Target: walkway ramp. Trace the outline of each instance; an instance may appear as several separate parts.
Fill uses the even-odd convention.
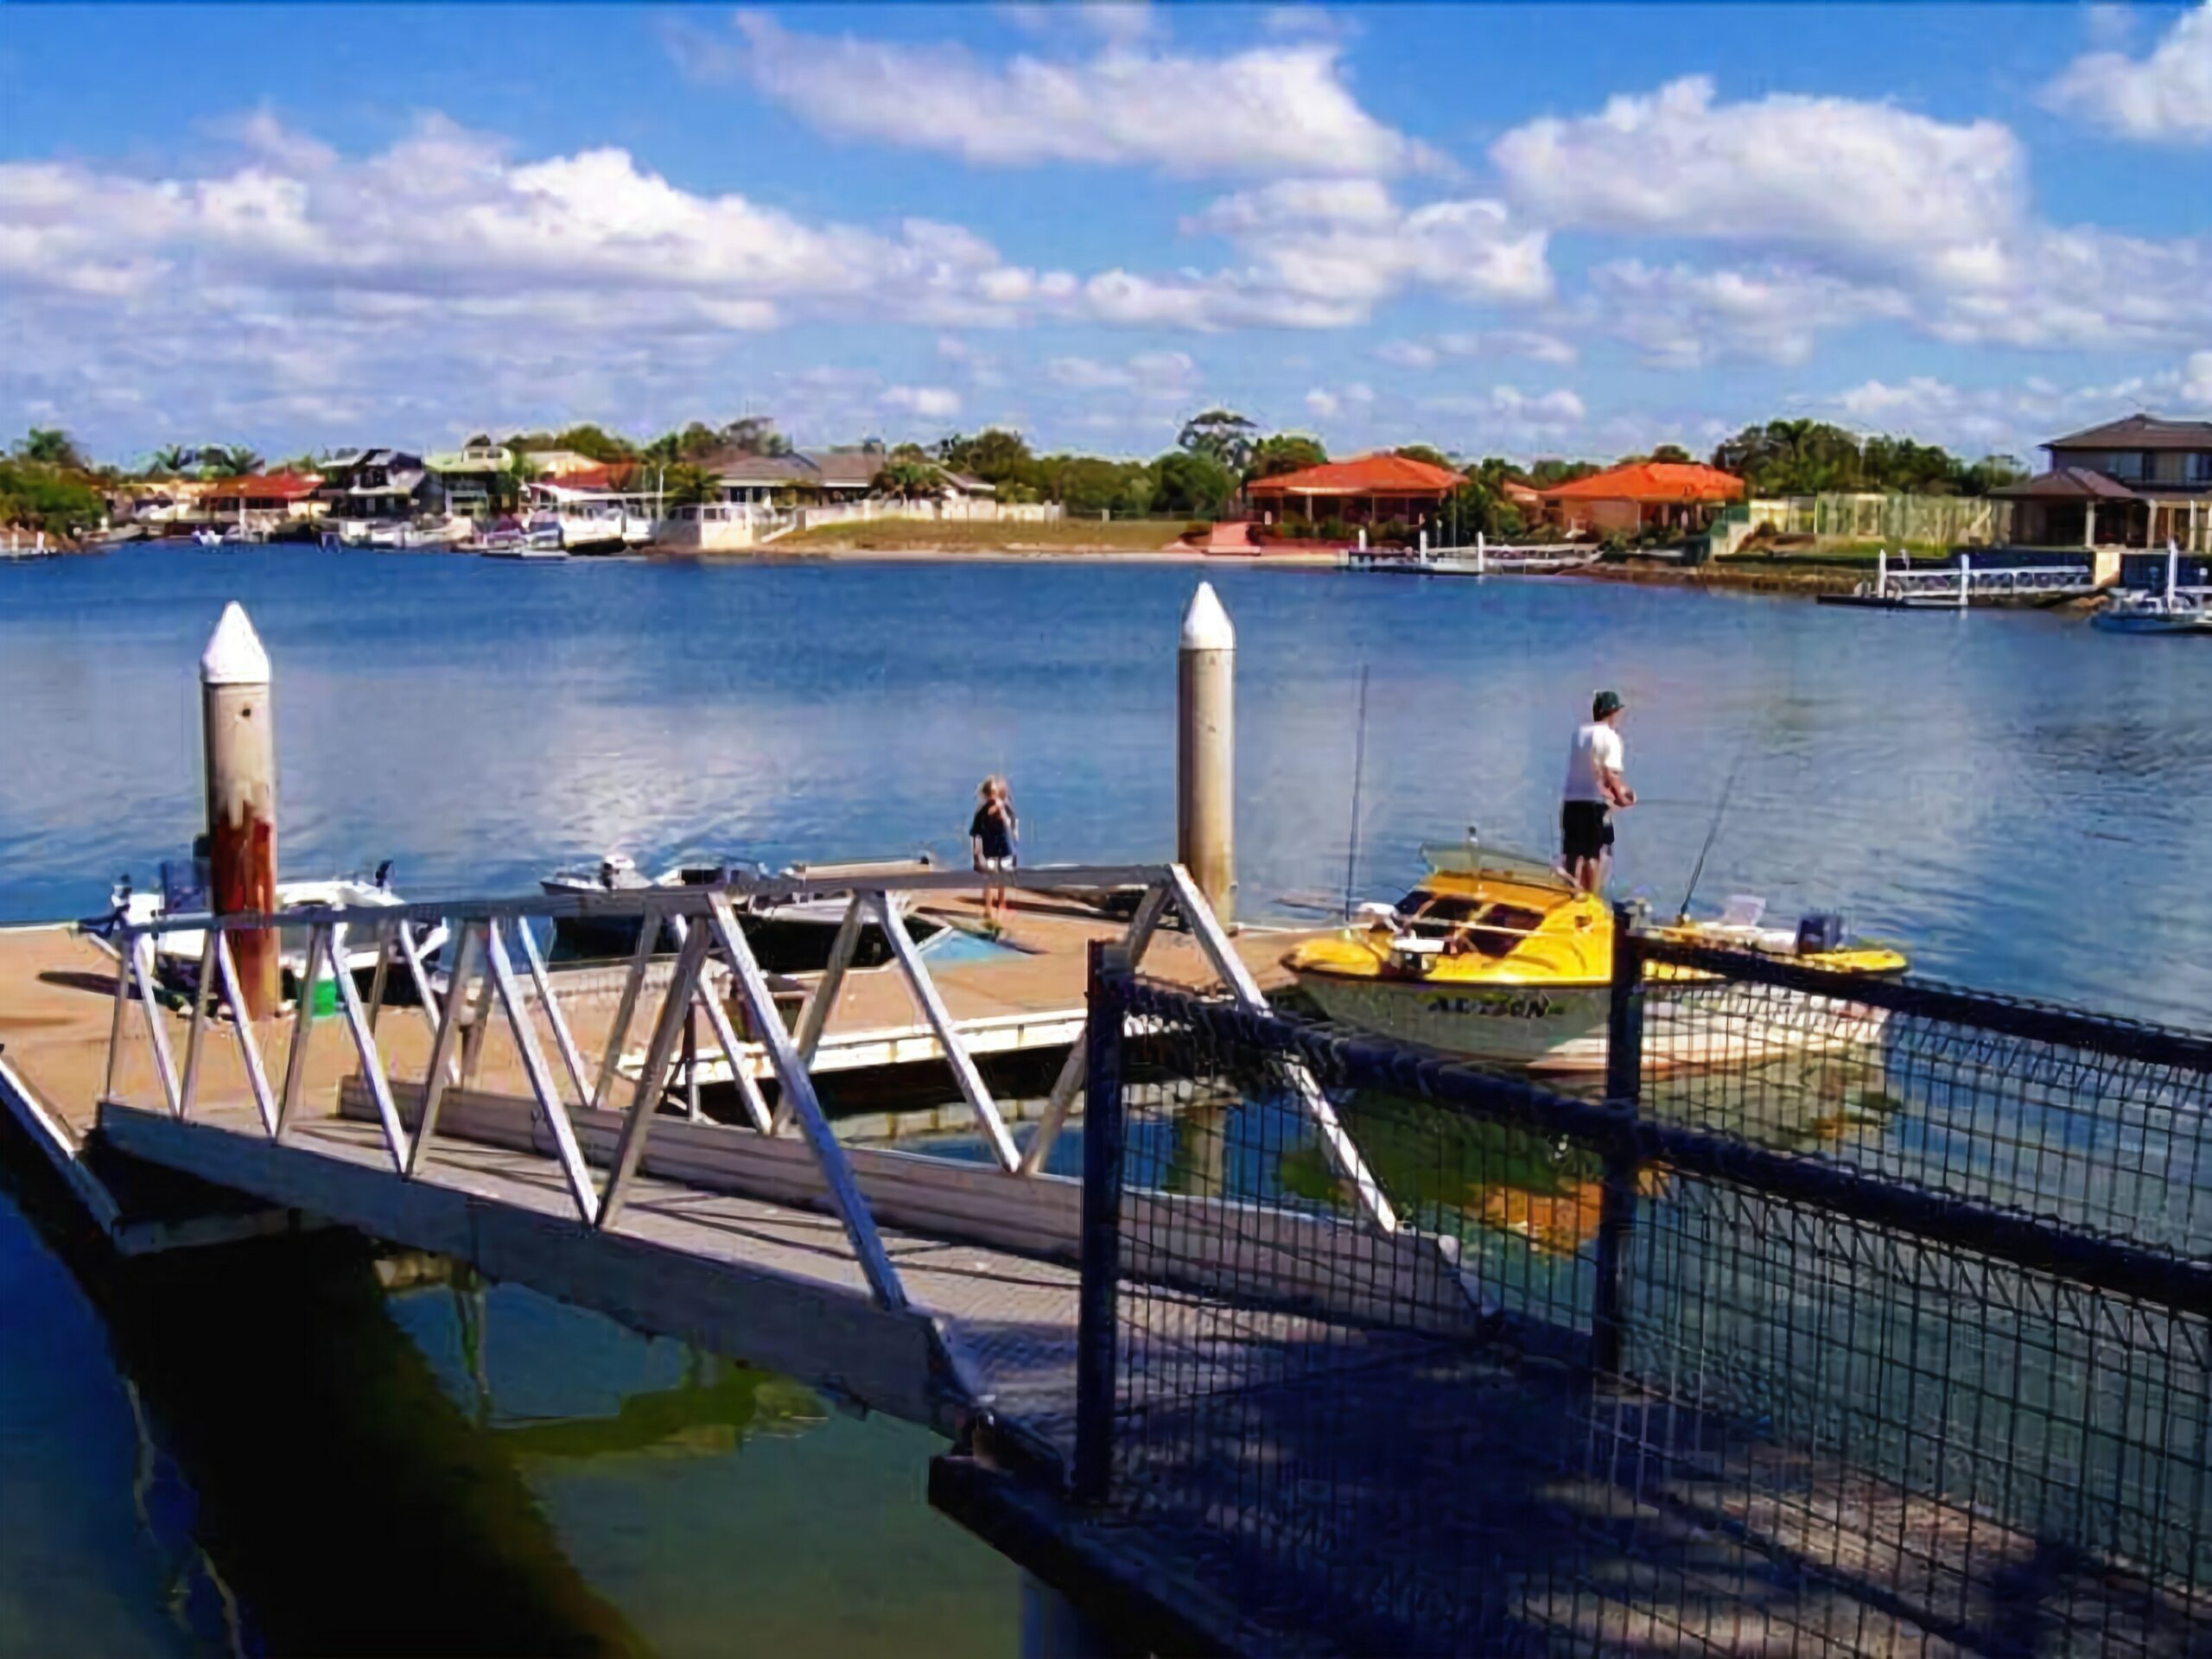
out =
[[[824,875],[671,893],[566,896],[279,918],[186,918],[123,935],[124,995],[110,996],[111,1041],[48,1055],[50,1077],[99,1069],[99,1139],[129,1159],[277,1207],[454,1258],[632,1325],[782,1370],[861,1405],[951,1433],[978,1410],[1014,1424],[1036,1458],[1058,1464],[1071,1452],[1083,1192],[1044,1166],[1082,1084],[1083,1046],[1071,1046],[1039,1119],[1018,1139],[968,1044],[1025,1020],[1079,1037],[1087,946],[1109,939],[1170,974],[1263,1007],[1257,972],[1281,953],[1282,938],[1228,938],[1179,868],[1025,871],[1024,953],[933,969],[909,937],[902,906],[976,879],[938,874]],[[1449,1249],[1384,1225],[1344,1230],[1303,1214],[1164,1192],[1135,1201],[1158,1215],[1147,1271],[1195,1294],[1296,1269],[1263,1318],[1290,1330],[1315,1315],[1362,1319],[1408,1294],[1435,1310],[1439,1334],[1479,1332],[1488,1317]],[[816,1065],[842,1066],[904,1001],[931,1040],[900,1057],[933,1064],[970,1114],[976,1156],[966,1159],[847,1144],[835,1134],[816,1090]],[[342,950],[346,927],[432,925],[451,929],[453,969],[435,981],[407,950],[415,1007],[396,1006],[340,976],[326,1015],[308,998],[269,1020],[232,1020],[231,936],[253,925],[306,928],[298,982]],[[780,1006],[746,942],[746,904],[831,893],[850,906],[828,968]],[[629,969],[564,976],[546,965],[531,928],[582,906],[600,913],[622,905],[647,921]],[[165,990],[153,945],[165,928],[206,929],[198,992]],[[1388,1213],[1378,1187],[1317,1090],[1306,1097],[1351,1188]],[[883,928],[893,960],[872,974],[851,965],[855,942],[869,922]],[[1054,899],[1054,890],[1128,893],[1122,922]],[[700,1078],[723,1090],[719,1116],[703,1109]]]

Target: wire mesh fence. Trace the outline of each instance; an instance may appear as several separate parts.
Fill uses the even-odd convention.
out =
[[[1643,1048],[1626,1099],[1578,1100],[1408,1049],[1242,1012],[1109,969],[1093,985],[1099,1043],[1085,1127],[1087,1371],[1077,1475],[1082,1496],[1164,1538],[1284,1641],[1383,1652],[1671,1650],[2205,1653],[2212,1645],[2212,1295],[2198,1159],[2209,1064],[2179,1035],[1908,985],[1885,1007],[1750,980],[1649,983],[1630,1009]],[[1395,1232],[1362,1221],[1332,1121],[1390,1201]]]

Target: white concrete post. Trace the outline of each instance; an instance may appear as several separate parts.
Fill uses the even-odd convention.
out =
[[[1878,549],[1876,598],[1886,598],[1887,571],[1888,564],[1887,550],[1885,543]]]
[[[1972,571],[1971,555],[1962,551],[1960,556],[1960,585],[1958,603],[1959,608],[1965,608],[1968,606]]]
[[[1485,573],[1485,540],[1484,533],[1478,531],[1475,544],[1476,562],[1476,575],[1481,578]]]
[[[2094,548],[2095,544],[2095,529],[2096,510],[2094,503],[2091,501],[2085,506],[2085,547]]]
[[[270,660],[243,608],[234,601],[226,606],[200,659],[207,816],[210,851],[210,905],[216,913],[269,912],[276,909],[277,831],[276,777]],[[273,930],[234,932],[230,938],[246,1016],[259,1020],[276,1014],[281,998],[279,938]]]
[[[1182,621],[1179,657],[1177,855],[1225,928],[1232,924],[1236,887],[1233,828],[1235,632],[1211,584],[1201,581]]]
[[[1366,528],[1363,526],[1357,530],[1357,545],[1358,550],[1363,552],[1366,550],[1368,546],[1368,539]]]
[[[1418,533],[1418,544],[1421,556],[1425,558],[1428,550],[1428,539],[1427,529],[1423,528]]]

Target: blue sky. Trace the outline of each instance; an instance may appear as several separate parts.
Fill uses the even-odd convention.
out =
[[[1670,439],[1699,449],[1750,419],[1794,413],[2025,454],[2037,439],[2128,409],[2212,411],[2212,4],[2191,7],[810,7],[795,9],[6,7],[0,16],[0,421],[65,424],[104,454],[222,438],[277,453],[367,441],[436,447],[470,433],[592,419],[643,435],[683,419],[770,413],[803,444],[1019,424],[1039,444],[1150,454],[1196,410],[1218,402],[1347,451],[1420,439],[1469,454],[1616,454]]]

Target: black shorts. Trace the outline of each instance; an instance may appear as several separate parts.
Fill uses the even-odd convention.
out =
[[[1563,856],[1567,861],[1601,858],[1614,843],[1614,831],[1606,805],[1599,803],[1567,800],[1561,807],[1561,829]]]

